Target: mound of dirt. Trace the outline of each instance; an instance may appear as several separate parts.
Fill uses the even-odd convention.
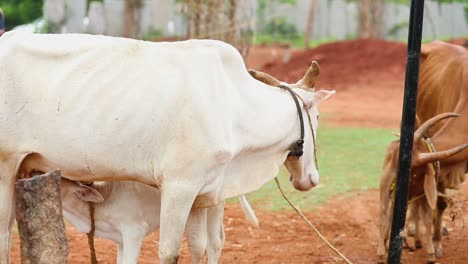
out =
[[[283,63],[282,60],[276,60],[265,65],[262,70],[286,82],[295,82],[301,78],[308,67],[309,67],[312,60],[318,61],[322,68],[320,79],[318,85],[323,86],[332,87],[337,90],[342,90],[357,84],[370,84],[377,83],[383,79],[394,79],[403,80],[406,61],[406,46],[405,44],[374,39],[358,39],[360,40],[345,41],[326,44],[322,45],[317,48],[294,52],[290,59],[287,63]]]
[[[448,42],[454,44],[463,46],[468,49],[468,38],[455,38],[457,39],[453,39],[446,42]]]

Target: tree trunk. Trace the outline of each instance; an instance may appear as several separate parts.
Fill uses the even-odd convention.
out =
[[[124,13],[124,34],[123,32],[124,37],[133,38],[135,37],[135,25],[134,20],[135,22],[134,11],[134,7],[133,0],[125,0]]]
[[[369,19],[369,1],[376,1],[374,0],[359,0],[358,4],[359,14],[359,38],[367,38],[370,36]]]
[[[140,12],[143,5],[143,1],[141,0],[125,0],[124,11],[124,31],[123,33],[124,37],[132,38],[136,38],[139,34],[140,28],[141,16]],[[138,14],[135,13],[138,12]]]
[[[207,13],[205,23],[205,30],[204,34],[209,38],[220,39],[221,35],[219,33],[222,27],[222,19],[221,19],[224,15],[224,1],[216,0],[208,0],[207,5]]]
[[[308,17],[306,26],[306,30],[304,40],[305,48],[309,48],[310,46],[310,39],[312,35],[313,23],[314,19],[314,15],[315,9],[317,2],[316,0],[310,0],[310,3],[308,13]]]
[[[371,13],[369,24],[370,32],[370,36],[376,38],[382,38],[382,32],[384,11],[385,5],[385,0],[373,0],[371,1],[370,2],[370,15]]]
[[[194,15],[194,36],[197,38],[199,38],[201,34],[201,22],[202,5],[201,0],[194,0],[194,11],[193,9]]]
[[[201,19],[202,5],[201,0],[185,0],[186,5],[187,31],[187,36],[185,36],[189,39],[193,38],[197,38],[200,36],[201,24]]]
[[[228,32],[227,31],[228,35],[227,42],[233,45],[237,44],[236,43],[236,36],[237,32],[236,17],[237,7],[238,1],[236,0],[230,0],[230,7],[229,20],[230,26]]]
[[[60,182],[61,177],[59,171],[55,171],[29,179],[22,179],[18,181],[15,187],[16,207],[16,216],[20,238],[21,256],[21,264],[52,264],[67,263],[68,249],[68,243],[62,213],[61,203]]]

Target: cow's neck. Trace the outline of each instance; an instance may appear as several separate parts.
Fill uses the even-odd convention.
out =
[[[248,150],[285,151],[291,144],[299,139],[300,135],[300,125],[298,111],[291,95],[287,91],[277,88],[265,85],[260,85],[256,87],[249,87],[245,97],[243,98],[241,110],[239,117],[241,121],[238,132],[241,139],[239,142],[244,142],[243,148]]]
[[[287,151],[293,142],[297,141],[300,136],[300,125],[296,106],[292,97],[287,91],[264,85],[259,85],[257,81],[255,86],[245,87],[239,102],[236,122],[234,128],[234,140],[236,147],[233,158],[226,166],[223,172],[222,182],[217,190],[216,194],[198,197],[194,206],[210,206],[228,198],[255,191],[274,178],[278,173],[287,156]]]

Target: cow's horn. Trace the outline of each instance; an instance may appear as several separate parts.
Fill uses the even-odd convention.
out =
[[[429,119],[425,122],[415,131],[414,136],[414,141],[416,142],[420,140],[424,135],[430,127],[431,127],[436,123],[444,119],[451,117],[457,117],[461,116],[457,113],[453,113],[449,112],[447,113],[443,113],[435,116]]]
[[[419,166],[423,164],[431,163],[449,158],[449,157],[458,153],[462,151],[466,148],[468,147],[468,143],[466,143],[459,146],[452,148],[448,150],[435,152],[433,153],[422,153],[413,159],[412,166]]]
[[[315,84],[319,77],[320,73],[320,69],[319,65],[317,61],[313,61],[311,65],[308,70],[304,76],[301,80],[302,85],[303,85],[308,88],[312,88],[316,85]]]
[[[275,78],[270,75],[263,72],[257,71],[252,69],[248,70],[248,71],[251,76],[259,81],[272,86],[277,86],[281,84],[281,82]]]

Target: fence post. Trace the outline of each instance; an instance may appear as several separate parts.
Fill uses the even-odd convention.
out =
[[[68,244],[62,212],[61,203],[60,182],[61,176],[58,170],[28,179],[19,179],[15,186],[16,208],[16,216],[20,238],[21,260],[21,264],[64,264],[67,262],[68,250]]]
[[[393,212],[393,216],[387,264],[400,264],[401,252],[401,248],[407,208],[407,202],[409,187],[409,175],[411,167],[416,109],[420,54],[422,34],[424,4],[424,0],[412,0],[411,4],[410,21],[408,36],[407,61],[406,70],[404,96],[400,142],[397,180]]]

